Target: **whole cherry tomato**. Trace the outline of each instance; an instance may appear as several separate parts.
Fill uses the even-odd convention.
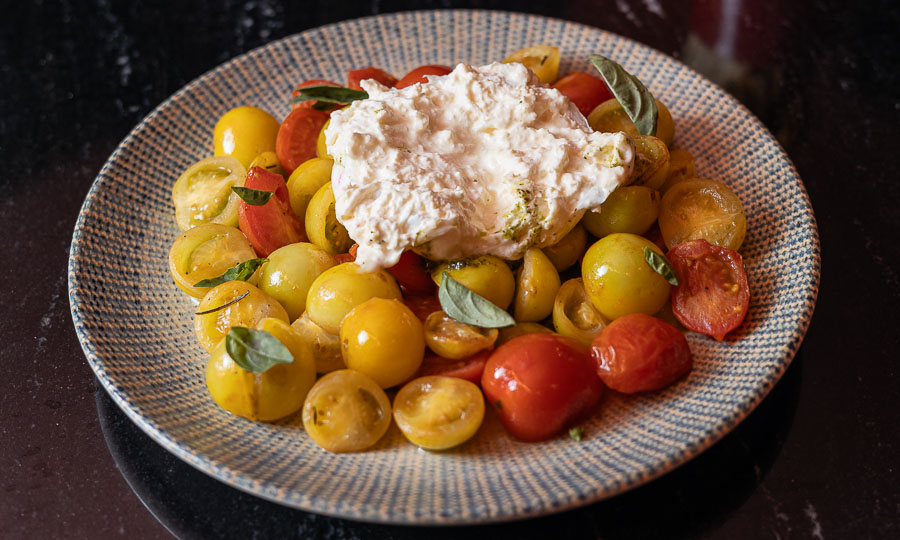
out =
[[[392,76],[383,70],[371,66],[366,68],[353,70],[349,70],[348,75],[348,82],[347,86],[352,89],[362,90],[360,83],[362,80],[373,79],[385,86],[392,87],[397,83],[397,79]]]
[[[310,108],[296,108],[285,119],[279,128],[276,140],[276,154],[286,174],[290,174],[300,164],[316,156],[316,146],[320,131],[329,118],[330,114]]]
[[[741,255],[736,251],[711,244],[703,239],[677,244],[667,255],[680,284],[672,289],[672,305],[675,316],[687,329],[710,336],[721,342],[726,334],[740,325],[746,316],[749,305],[749,286]]]
[[[290,208],[288,191],[283,177],[259,167],[253,167],[248,174],[243,187],[275,193],[265,205],[251,205],[241,200],[238,212],[240,228],[259,256],[266,257],[273,251],[283,246],[306,240],[303,224]]]
[[[439,65],[424,65],[414,69],[407,74],[394,85],[395,88],[400,89],[419,83],[423,83],[427,82],[427,75],[442,76],[449,73],[453,70],[447,66]]]
[[[493,351],[485,350],[477,353],[467,358],[457,360],[441,357],[430,351],[426,351],[424,359],[415,377],[434,375],[440,375],[461,378],[480,385],[486,363]]]
[[[502,423],[513,436],[526,441],[544,440],[554,436],[565,428],[583,419],[599,402],[603,387],[587,347],[573,339],[550,333],[533,333],[516,337],[496,349],[487,362],[482,378],[482,387],[488,400],[495,409]]]
[[[293,90],[291,97],[292,99],[300,95],[299,90],[307,87],[325,85],[339,87],[341,86],[339,84],[329,80],[321,79],[311,79],[300,84]],[[305,108],[312,108],[317,102],[317,100],[310,100],[297,103],[292,103],[292,109]],[[329,111],[339,107],[337,105],[331,108]]]
[[[631,393],[661,389],[688,374],[692,367],[692,358],[687,340],[676,328],[660,319],[640,313],[635,313],[618,318],[602,330],[594,339],[591,350],[600,377],[607,386],[622,393]]]
[[[552,88],[557,89],[574,103],[585,117],[599,104],[614,97],[612,93],[604,81],[599,78],[586,73],[577,72],[567,74],[552,84]]]
[[[427,295],[435,291],[436,285],[432,279],[430,274],[425,268],[425,263],[422,257],[411,251],[404,251],[395,265],[387,269],[395,278],[406,294],[417,295]]]

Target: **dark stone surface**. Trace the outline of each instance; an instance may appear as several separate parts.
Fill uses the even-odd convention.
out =
[[[896,248],[899,190],[895,165],[900,137],[900,52],[896,41],[900,10],[895,1],[846,3],[836,0],[765,2],[632,0],[511,2],[498,0],[466,2],[438,1],[308,2],[121,2],[115,1],[5,2],[0,30],[0,138],[3,248],[7,278],[0,301],[0,538],[130,538],[201,537],[450,538],[460,536],[595,538],[711,537],[716,538],[895,538],[900,536],[898,377],[900,262]],[[524,522],[460,529],[422,529],[362,524],[293,511],[235,491],[182,464],[138,430],[97,387],[74,334],[68,308],[65,270],[72,229],[85,192],[113,148],[145,114],[184,84],[227,59],[275,39],[329,22],[411,8],[473,7],[525,11],[580,21],[631,37],[684,60],[734,93],[777,135],[804,179],[819,221],[823,252],[823,273],[817,310],[802,349],[780,383],[749,418],[709,451],[669,475],[622,496],[559,515]]]

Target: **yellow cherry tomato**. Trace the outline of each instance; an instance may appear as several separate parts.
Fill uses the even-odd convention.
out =
[[[271,114],[257,107],[241,106],[230,110],[223,115],[216,124],[214,131],[214,155],[219,156],[234,156],[246,169],[256,157],[264,152],[274,152],[276,138],[280,124]]]
[[[518,50],[509,55],[502,63],[518,62],[524,65],[533,71],[543,84],[550,84],[557,80],[560,60],[559,48],[554,46],[542,45],[537,45]]]
[[[206,384],[211,395],[218,404],[233,414],[257,421],[273,421],[286,416],[300,409],[308,392],[315,382],[315,370],[310,350],[285,322],[275,318],[265,318],[258,323],[257,329],[266,331],[285,345],[293,357],[293,362],[286,364],[278,364],[259,374],[245,370],[235,363],[227,351],[224,338],[213,348],[206,370]]]
[[[304,428],[313,441],[326,450],[333,452],[351,452],[363,450],[373,445],[387,432],[391,422],[391,403],[382,388],[371,378],[359,372],[349,369],[343,369],[326,374],[317,381],[307,395],[303,408],[302,417]]]
[[[310,319],[330,334],[339,334],[342,320],[353,308],[371,298],[401,299],[402,295],[395,279],[387,272],[383,270],[367,273],[362,271],[356,263],[348,262],[330,268],[316,278],[308,291],[306,307]]]
[[[659,189],[666,180],[668,173],[670,156],[667,148],[663,141],[655,137],[647,136],[638,136],[634,138],[635,152],[634,170],[632,175],[634,184],[648,187],[655,190]]]
[[[343,359],[348,368],[364,373],[374,380],[383,388],[395,386],[409,379],[420,367],[424,357],[425,341],[422,322],[402,301],[395,299],[372,298],[355,307],[345,316],[340,328],[340,336]]]
[[[304,312],[302,316],[294,321],[291,325],[304,341],[311,345],[316,372],[322,374],[337,370],[346,368],[341,352],[340,339],[338,335],[328,333],[309,318],[308,314]]]
[[[727,185],[708,179],[693,179],[679,182],[670,188],[662,198],[659,219],[660,230],[666,245],[670,249],[680,243],[698,239],[705,239],[709,242],[736,251],[743,242],[746,232],[746,219],[741,201]]]
[[[169,270],[177,286],[193,298],[202,298],[210,289],[193,286],[203,280],[220,276],[228,269],[245,261],[256,258],[256,254],[250,243],[240,230],[226,225],[207,223],[188,230],[176,239],[169,250]],[[255,274],[250,281],[257,279]]]
[[[659,213],[660,197],[657,191],[646,186],[631,185],[633,186],[621,186],[614,190],[602,204],[599,212],[588,212],[581,221],[591,234],[600,238],[616,232],[624,232],[641,235],[645,233],[656,221]]]
[[[443,272],[447,272],[450,276],[461,283],[474,292],[489,300],[502,309],[507,309],[514,299],[516,281],[513,273],[503,260],[491,255],[484,255],[478,257],[444,263],[436,267],[432,272],[432,278],[439,287],[441,285]]]
[[[521,268],[518,273],[514,310],[515,321],[526,322],[534,322],[542,320],[551,314],[554,300],[560,285],[559,275],[555,267],[548,257],[538,248],[531,248],[526,251]]]
[[[203,348],[210,352],[218,342],[222,340],[233,325],[253,328],[261,320],[267,317],[274,317],[289,323],[288,313],[277,301],[253,285],[243,281],[228,281],[213,288],[202,298],[197,308],[194,323],[195,334]]]
[[[582,278],[575,278],[567,281],[560,287],[555,300],[552,314],[554,327],[559,334],[576,339],[589,348],[594,338],[606,325],[605,319],[594,306],[585,289]]]
[[[669,297],[670,289],[669,283],[649,266],[644,258],[644,248],[647,247],[658,254],[663,255],[656,245],[643,237],[626,233],[614,233],[597,241],[586,252],[582,266],[582,275],[585,289],[595,308],[607,319],[614,319],[624,315],[637,312],[652,315],[660,310]]]
[[[580,222],[556,244],[548,246],[542,248],[543,253],[551,260],[557,271],[562,272],[575,264],[584,253],[587,247],[587,235],[584,226]],[[584,214],[585,218],[590,212]]]
[[[595,131],[604,132],[614,132],[623,131],[633,138],[639,135],[637,129],[617,99],[612,98],[597,106],[587,117],[588,123]],[[658,108],[658,113],[656,137],[663,141],[668,148],[672,145],[674,138],[674,124],[672,116],[667,107],[660,100],[655,100]]]
[[[485,409],[484,398],[478,386],[469,381],[455,377],[439,376],[428,376],[415,379],[402,387],[394,398],[393,413],[396,423],[408,440],[420,447],[431,450],[442,450],[458,446],[473,437],[482,423]]]
[[[335,265],[334,258],[323,250],[309,243],[300,242],[280,247],[268,255],[268,260],[259,271],[259,288],[280,302],[287,312],[292,321],[301,316],[305,310],[307,294],[312,283],[321,273]]]
[[[670,163],[668,175],[664,183],[660,188],[660,192],[664,195],[670,188],[679,182],[697,177],[696,167],[691,153],[685,150],[676,149],[670,151]]]
[[[309,202],[305,216],[305,226],[306,232],[311,242],[331,254],[346,253],[353,243],[345,227],[337,220],[335,210],[335,200],[330,180],[318,189]]]
[[[286,173],[281,165],[276,153],[272,151],[266,151],[255,157],[248,167],[248,170],[254,167],[259,167],[284,177]]]
[[[229,156],[206,158],[189,167],[178,179],[172,188],[172,197],[175,208],[176,225],[184,231],[205,223],[216,223],[236,227],[238,223],[238,209],[241,201],[237,194],[230,189],[235,186],[243,186],[247,173],[246,168],[237,160]]]
[[[325,135],[325,131],[328,127],[330,123],[330,119],[326,121],[326,122],[321,129],[317,138],[316,153],[317,157],[322,158],[334,159],[329,154],[327,148],[327,144]]]
[[[441,357],[452,359],[462,359],[467,358],[483,350],[490,349],[497,339],[498,329],[481,328],[454,320],[442,311],[435,311],[426,318],[424,325],[425,341],[428,348]]]
[[[304,162],[292,172],[287,182],[291,208],[297,216],[305,218],[307,208],[311,199],[320,188],[330,182],[333,164],[333,160],[326,158],[313,158]]]

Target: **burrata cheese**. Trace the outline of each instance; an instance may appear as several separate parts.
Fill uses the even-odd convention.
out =
[[[635,148],[626,133],[594,133],[576,107],[557,90],[542,85],[534,73],[519,63],[495,64],[478,67],[460,64],[450,74],[396,91],[371,80],[361,82],[369,97],[333,113],[325,135],[328,150],[335,160],[332,176],[336,216],[359,246],[356,261],[366,271],[394,265],[404,250],[412,248],[432,260],[455,260],[489,253],[507,259],[520,258],[528,247],[554,245],[587,210],[597,208],[615,188],[630,178]]]

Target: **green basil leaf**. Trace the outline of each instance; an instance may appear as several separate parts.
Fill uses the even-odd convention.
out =
[[[605,82],[630,118],[641,135],[655,136],[657,127],[658,111],[656,103],[652,95],[640,80],[629,73],[617,63],[605,57],[596,54],[589,57],[592,64],[600,73]]]
[[[345,105],[358,100],[367,99],[369,95],[365,91],[329,85],[316,85],[298,89],[298,94],[290,99],[291,103],[298,103],[313,100],[335,104]]]
[[[512,326],[516,323],[511,315],[483,297],[472,291],[445,272],[442,275],[442,283],[439,289],[438,296],[442,308],[447,315],[460,322],[486,328],[498,328]]]
[[[324,111],[328,111],[334,108],[337,104],[331,102],[319,100],[311,106],[315,110]]]
[[[231,328],[226,336],[226,351],[233,361],[242,368],[253,373],[261,373],[278,364],[292,363],[295,359],[287,347],[267,331],[250,329],[244,327],[236,326]]]
[[[649,247],[645,245],[643,252],[646,263],[656,272],[665,278],[667,282],[674,286],[678,286],[679,284],[677,277],[670,263],[665,256],[658,254]]]
[[[232,186],[232,190],[245,202],[250,205],[257,206],[261,206],[266,204],[270,200],[274,193],[270,191],[256,189],[239,186]]]
[[[578,442],[582,441],[584,434],[584,429],[580,426],[572,428],[568,431],[569,437]]]
[[[266,258],[255,258],[243,262],[228,269],[219,277],[205,279],[194,284],[194,287],[205,288],[213,287],[229,281],[247,281],[260,266],[270,260]]]

